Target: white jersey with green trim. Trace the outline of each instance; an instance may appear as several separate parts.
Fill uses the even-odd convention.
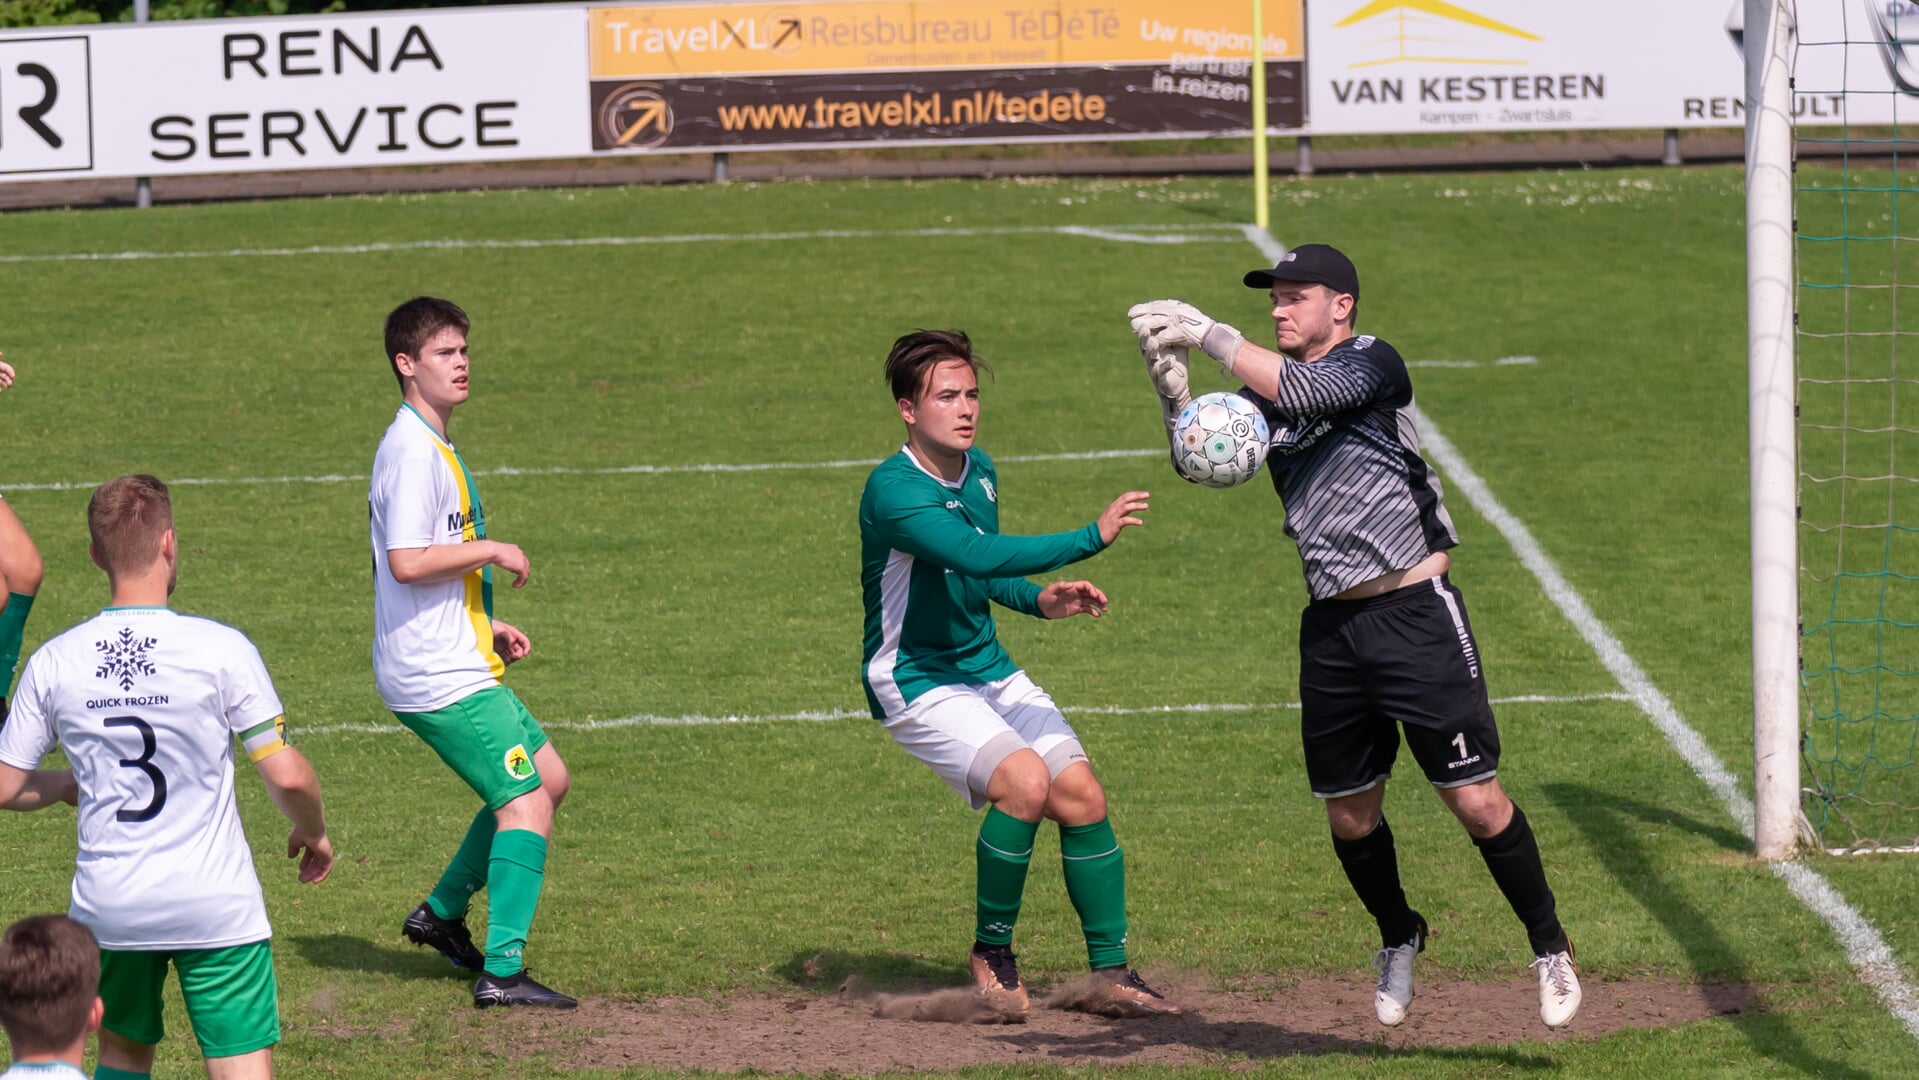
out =
[[[438,710],[501,681],[505,665],[495,651],[491,627],[491,567],[485,567],[446,582],[402,584],[392,576],[388,552],[458,544],[486,538],[485,519],[477,489],[456,450],[411,407],[403,404],[376,452],[369,488],[370,533],[373,559],[375,632],[371,657],[376,687],[388,709],[402,713],[423,713]]]
[[[271,931],[235,798],[234,739],[237,734],[255,761],[285,747],[283,709],[256,648],[238,629],[160,607],[109,608],[43,644],[25,664],[0,741],[0,762],[31,770],[57,745],[66,753],[79,788],[78,851],[70,915],[93,931],[104,949],[135,950],[217,948],[266,940]]]

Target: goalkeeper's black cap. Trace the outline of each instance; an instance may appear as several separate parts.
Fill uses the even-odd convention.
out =
[[[1285,253],[1273,268],[1247,272],[1242,280],[1247,287],[1264,290],[1279,281],[1323,284],[1337,292],[1351,295],[1357,300],[1359,296],[1359,283],[1356,269],[1349,258],[1334,247],[1322,244],[1303,244]]]

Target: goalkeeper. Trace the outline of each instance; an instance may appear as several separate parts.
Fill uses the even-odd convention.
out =
[[[996,472],[990,458],[973,444],[980,409],[976,359],[965,333],[921,330],[898,338],[884,366],[908,437],[904,446],[869,475],[859,508],[865,614],[863,680],[872,711],[895,740],[978,808],[989,805],[977,842],[977,920],[970,966],[978,998],[1007,1022],[1023,1022],[1030,1003],[1010,946],[1040,820],[1058,821],[1065,882],[1085,934],[1094,979],[1081,1007],[1107,1015],[1137,1017],[1181,1011],[1127,967],[1124,857],[1108,821],[1106,798],[1076,734],[1051,698],[1020,669],[998,643],[990,603],[1048,620],[1104,612],[1108,598],[1088,581],[1061,581],[1040,587],[1024,579],[1091,557],[1108,547],[1147,507],[1147,492],[1129,491],[1113,501],[1096,522],[1069,532],[1030,537],[1000,535]]]
[[[1189,399],[1185,357],[1199,348],[1240,381],[1267,415],[1272,432],[1267,462],[1303,563],[1311,602],[1303,613],[1299,641],[1304,758],[1312,792],[1325,803],[1341,868],[1382,933],[1375,1015],[1387,1026],[1401,1022],[1413,997],[1413,960],[1426,944],[1427,925],[1402,892],[1392,831],[1383,815],[1385,790],[1403,730],[1414,759],[1476,844],[1493,878],[1524,926],[1535,956],[1542,1022],[1555,1029],[1570,1023],[1582,998],[1571,945],[1560,924],[1531,825],[1498,783],[1499,738],[1463,598],[1446,576],[1457,537],[1436,475],[1419,455],[1409,377],[1401,357],[1382,340],[1354,334],[1360,282],[1350,259],[1332,247],[1310,243],[1289,251],[1275,267],[1245,273],[1244,285],[1269,292],[1278,352],[1267,350],[1185,303],[1166,299],[1137,305],[1128,312],[1170,426]]]

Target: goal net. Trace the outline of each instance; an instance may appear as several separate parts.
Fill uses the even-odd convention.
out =
[[[1790,51],[1795,329],[1800,736],[1800,809],[1821,847],[1834,851],[1919,850],[1919,134],[1907,129],[1919,116],[1919,4],[1906,0],[1774,0],[1797,27]]]

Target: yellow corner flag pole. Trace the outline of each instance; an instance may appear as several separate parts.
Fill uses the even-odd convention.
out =
[[[1251,81],[1254,177],[1255,191],[1255,224],[1263,230],[1269,226],[1269,190],[1267,120],[1267,91],[1262,0],[1252,0],[1252,35],[1253,39]]]

